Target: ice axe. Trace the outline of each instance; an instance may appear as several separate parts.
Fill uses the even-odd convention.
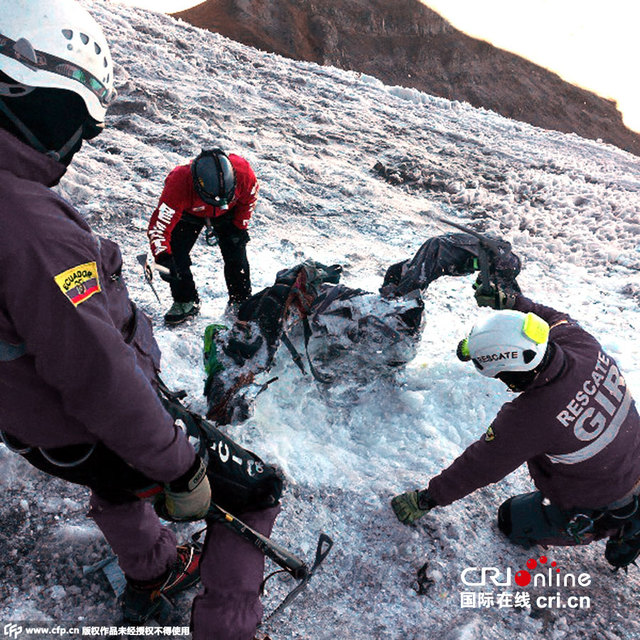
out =
[[[310,567],[287,549],[256,531],[213,502],[209,514],[210,518],[220,521],[233,531],[245,539],[261,551],[295,579],[300,580],[298,584],[284,599],[265,619],[259,626],[262,626],[287,607],[307,586],[312,577],[328,555],[333,545],[333,540],[325,533],[320,534],[317,544],[315,560],[312,566]]]
[[[155,269],[159,271],[163,268],[154,263],[153,267],[149,262],[147,256],[147,252],[137,255],[137,260],[141,266],[142,266],[145,280],[148,284],[153,292],[159,303],[161,303],[161,300],[152,282],[153,278],[153,268],[157,268]]]

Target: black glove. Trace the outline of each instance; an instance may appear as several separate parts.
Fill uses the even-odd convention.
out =
[[[174,257],[166,252],[162,252],[155,259],[156,269],[158,272],[161,279],[169,283],[179,281],[180,277]]]
[[[437,505],[436,501],[430,495],[427,489],[422,490],[416,490],[404,493],[394,497],[390,503],[399,521],[407,525],[412,524],[427,513]]]
[[[249,242],[249,234],[247,230],[241,230],[234,226],[228,233],[218,235],[218,241],[222,243],[226,242],[236,247],[241,247],[245,245]]]
[[[474,296],[479,307],[489,307],[496,310],[513,309],[516,299],[514,293],[508,293],[499,285],[491,283],[488,291],[484,292],[479,278],[473,286],[475,291]]]
[[[238,366],[243,366],[246,361],[255,355],[260,348],[263,342],[263,337],[259,335],[251,342],[243,342],[235,338],[231,338],[225,346],[223,346],[223,352],[235,361]]]
[[[211,218],[207,221],[211,223],[211,227],[214,229],[217,236],[226,236],[232,234],[234,229],[240,231],[233,223],[233,217],[231,213],[228,212],[223,215]]]
[[[234,244],[246,244],[249,240],[249,235],[247,230],[238,228],[233,221],[233,217],[231,213],[227,213],[210,220],[211,226],[219,242],[225,240]]]

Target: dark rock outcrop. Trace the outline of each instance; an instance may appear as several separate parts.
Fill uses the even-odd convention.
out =
[[[433,95],[466,102],[543,128],[575,133],[587,138],[603,140],[640,156],[640,135],[626,128],[615,103],[564,81],[557,75],[520,57],[463,34],[418,0],[238,0],[207,0],[201,4],[174,15],[192,24],[208,29],[245,44],[291,58],[335,66],[374,75],[386,83],[416,88]]]

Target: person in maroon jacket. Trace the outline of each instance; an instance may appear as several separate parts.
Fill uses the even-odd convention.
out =
[[[174,303],[165,316],[166,324],[178,324],[199,312],[199,298],[191,270],[190,252],[205,224],[207,243],[217,239],[224,262],[224,274],[229,296],[229,304],[235,306],[245,301],[251,294],[250,269],[245,247],[249,239],[247,228],[257,200],[258,184],[255,174],[246,159],[234,154],[228,154],[218,148],[202,151],[190,164],[178,166],[169,173],[158,204],[149,222],[148,235],[156,266],[162,278],[169,282]]]
[[[147,317],[131,302],[122,275],[122,258],[117,244],[94,234],[82,216],[53,190],[84,140],[97,136],[103,128],[107,108],[114,98],[112,61],[103,32],[87,11],[73,0],[32,0],[28,3],[0,0],[0,270],[0,434],[6,446],[46,473],[91,488],[90,514],[115,552],[128,581],[123,601],[125,618],[135,622],[143,621],[161,605],[163,597],[198,582],[200,551],[192,544],[178,546],[174,532],[162,525],[147,497],[149,488],[164,493],[168,513],[178,521],[201,517],[208,512],[211,491],[202,460],[162,405],[153,385],[161,357]]]
[[[495,293],[479,297],[479,304],[502,309],[479,321],[458,349],[459,358],[471,361],[482,375],[499,379],[520,396],[504,405],[482,438],[468,447],[456,461],[429,482],[428,488],[404,493],[391,500],[396,516],[406,525],[414,522],[436,506],[446,506],[481,487],[495,483],[526,462],[538,491],[510,498],[498,508],[498,527],[514,543],[527,547],[534,544],[575,545],[609,537],[604,557],[616,568],[626,567],[640,555],[640,421],[633,398],[615,361],[588,332],[566,314],[533,302],[521,295],[507,296]]]
[[[204,589],[193,606],[193,637],[199,639],[248,640],[252,638],[263,611],[259,601],[264,561],[262,553],[218,522],[210,520],[204,548],[195,543],[177,545],[176,534],[159,520],[149,498],[164,497],[163,515],[174,521],[201,519],[208,514],[211,490],[202,460],[161,402],[156,387],[161,356],[148,319],[131,301],[122,274],[122,257],[116,244],[94,233],[79,212],[50,188],[58,183],[84,140],[97,136],[103,128],[107,108],[115,97],[112,63],[107,42],[98,24],[76,0],[0,0],[0,295],[0,439],[38,470],[91,489],[89,513],[111,546],[127,579],[122,602],[125,621],[140,624],[155,614],[172,595],[197,583],[202,575]],[[242,519],[264,535],[269,535],[280,506],[252,504]]]

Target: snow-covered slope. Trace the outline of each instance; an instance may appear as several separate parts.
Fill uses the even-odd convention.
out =
[[[461,104],[382,84],[374,78],[267,55],[163,16],[104,2],[86,3],[105,29],[116,61],[120,97],[108,118],[109,129],[80,152],[59,189],[76,204],[98,231],[119,241],[125,255],[125,270],[132,295],[155,322],[168,384],[188,389],[190,405],[204,411],[202,334],[206,325],[221,319],[226,300],[219,253],[199,241],[192,255],[203,305],[202,315],[189,324],[169,331],[161,323],[171,299],[160,282],[161,307],[145,285],[134,256],[147,250],[145,230],[168,170],[213,144],[248,157],[262,186],[248,246],[255,291],[272,283],[277,270],[308,258],[345,265],[344,284],[376,292],[387,265],[411,256],[427,237],[443,232],[430,213],[449,216],[507,237],[526,263],[519,281],[530,297],[570,312],[597,335],[623,368],[630,387],[640,396],[640,159],[610,146],[536,128]],[[602,542],[577,550],[549,549],[547,555],[566,571],[591,574],[591,609],[462,608],[461,571],[474,565],[521,569],[531,554],[504,543],[494,526],[496,507],[508,496],[532,487],[524,470],[445,509],[436,510],[414,528],[401,527],[388,507],[391,495],[424,484],[481,434],[509,394],[455,359],[455,346],[477,317],[469,278],[438,280],[426,294],[426,326],[418,357],[392,378],[371,380],[364,388],[345,378],[328,389],[302,376],[286,354],[279,354],[275,373],[280,379],[258,398],[253,418],[228,433],[286,471],[288,486],[274,538],[309,557],[318,532],[324,530],[334,538],[336,547],[306,594],[268,628],[275,640],[482,638],[631,638],[640,633],[636,620],[638,576],[611,576],[604,559]],[[81,567],[101,559],[107,551],[98,531],[86,517],[86,491],[43,476],[0,445],[0,622],[41,621],[69,626],[112,625],[118,610],[103,576],[83,577]],[[411,588],[417,569],[427,561],[434,585],[421,597]],[[171,624],[189,624],[189,597],[180,598]],[[289,585],[274,580],[265,599],[268,608]],[[537,586],[532,595],[557,592]]]

